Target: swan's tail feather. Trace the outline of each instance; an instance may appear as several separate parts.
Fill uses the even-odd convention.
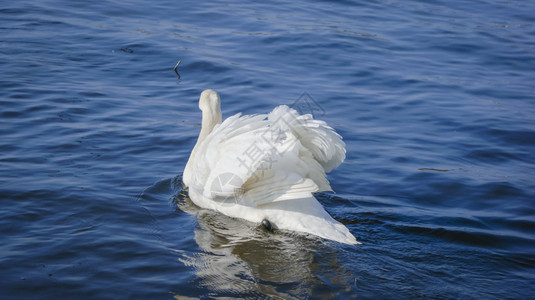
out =
[[[272,217],[269,221],[280,229],[289,229],[295,231],[309,233],[327,239],[348,244],[360,244],[346,226],[333,219],[325,210],[323,207],[313,196],[301,198],[278,202],[271,209],[269,204],[266,205],[266,210],[281,211],[281,213],[272,213]]]

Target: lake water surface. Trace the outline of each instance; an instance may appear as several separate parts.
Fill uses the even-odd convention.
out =
[[[524,299],[533,297],[535,282],[535,1],[275,1],[271,2],[225,1],[30,1],[4,2],[0,9],[0,230],[0,293],[2,299],[120,298],[170,299],[184,296],[206,298],[385,298]],[[328,176],[335,193],[321,193],[316,196],[333,217],[346,225],[363,245],[349,246],[289,232],[267,233],[255,225],[195,207],[182,189],[181,175],[200,128],[199,93],[208,87],[220,92],[224,118],[237,113],[266,113],[279,104],[294,105],[326,121],[342,135],[347,145],[347,161]],[[172,70],[179,59],[180,80]]]

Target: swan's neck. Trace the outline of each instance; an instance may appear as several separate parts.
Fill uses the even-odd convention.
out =
[[[183,180],[186,186],[190,185],[192,178],[193,167],[199,147],[207,137],[213,130],[216,125],[222,123],[222,115],[220,105],[220,99],[216,92],[212,90],[206,90],[201,93],[199,101],[199,107],[202,112],[202,127],[196,143],[191,153],[183,174]]]
[[[222,115],[221,111],[216,109],[217,110],[213,111],[211,109],[207,109],[202,111],[202,125],[200,133],[196,144],[200,144],[212,131],[215,126],[216,125],[221,123],[222,121]]]
[[[202,125],[200,133],[196,143],[193,149],[191,154],[190,159],[194,157],[196,153],[199,146],[212,131],[214,127],[222,122],[222,114],[220,108],[211,109],[210,108],[202,110]]]
[[[187,187],[190,183],[190,177],[192,173],[192,163],[196,158],[196,156],[199,146],[212,131],[214,127],[222,122],[222,115],[220,109],[215,111],[203,110],[202,117],[202,125],[200,133],[196,143],[191,153],[185,168],[183,175],[183,180]]]

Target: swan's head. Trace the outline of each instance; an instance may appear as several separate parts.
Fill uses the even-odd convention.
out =
[[[199,101],[199,107],[201,111],[209,111],[214,113],[220,111],[220,98],[218,94],[213,90],[209,89],[202,91]]]

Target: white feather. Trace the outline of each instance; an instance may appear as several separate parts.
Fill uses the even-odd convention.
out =
[[[315,192],[332,190],[324,174],[339,166],[345,158],[345,145],[339,135],[323,121],[314,120],[311,115],[300,115],[294,110],[285,105],[277,107],[267,115],[242,116],[237,114],[228,118],[221,123],[220,99],[215,91],[207,90],[201,94],[199,106],[203,112],[203,127],[184,171],[183,180],[189,191],[190,197],[194,203],[202,207],[216,210],[227,215],[258,223],[267,218],[276,228],[309,233],[325,238],[349,244],[359,243],[346,227],[333,219],[313,196]]]

